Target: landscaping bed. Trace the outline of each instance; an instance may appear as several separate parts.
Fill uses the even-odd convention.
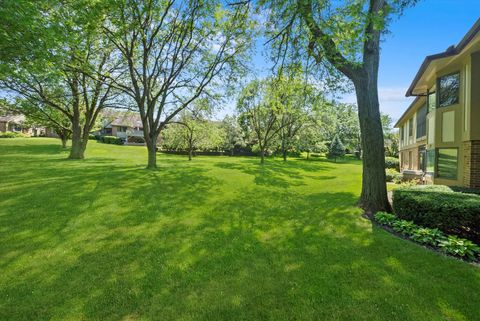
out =
[[[466,261],[480,263],[480,246],[467,239],[460,238],[455,235],[448,235],[436,228],[428,228],[417,225],[412,221],[403,220],[392,214],[384,212],[377,212],[374,217],[377,223],[387,230],[403,238],[408,239],[434,250]]]

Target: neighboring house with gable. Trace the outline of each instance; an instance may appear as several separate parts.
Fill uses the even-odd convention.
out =
[[[123,112],[107,111],[102,117],[102,128],[96,133],[105,136],[113,136],[124,139],[128,144],[144,144],[144,139],[143,126],[140,117],[139,113],[127,112]]]
[[[480,188],[480,89],[480,31],[480,18],[456,46],[451,46],[444,52],[432,55],[426,57],[408,90],[405,96],[415,96],[416,98],[394,126],[400,130],[400,168],[406,178],[423,177],[427,183],[462,186],[474,188]]]

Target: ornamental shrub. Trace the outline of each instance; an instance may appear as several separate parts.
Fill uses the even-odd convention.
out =
[[[454,192],[450,187],[438,185],[401,187],[393,190],[393,208],[394,212],[399,218],[412,221],[419,225],[432,228],[437,228],[446,233],[456,234],[473,240],[478,242],[480,239],[480,196],[472,194]]]
[[[122,139],[115,136],[102,136],[100,140],[103,143],[110,144],[123,145],[124,143],[124,141]]]
[[[399,159],[394,157],[386,157],[385,160],[385,168],[388,169],[394,169],[398,171],[400,170],[400,166]]]

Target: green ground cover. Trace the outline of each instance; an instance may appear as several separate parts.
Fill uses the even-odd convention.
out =
[[[159,171],[145,171],[146,148],[108,145],[90,141],[85,161],[66,161],[67,154],[54,139],[16,138],[0,140],[0,320],[334,320],[480,320],[480,268],[427,250],[413,243],[396,237],[372,225],[355,206],[360,191],[361,162],[352,160],[335,163],[321,159],[292,159],[285,163],[278,159],[268,159],[262,168],[257,158],[237,157],[198,157],[189,163],[185,156],[159,155]]]

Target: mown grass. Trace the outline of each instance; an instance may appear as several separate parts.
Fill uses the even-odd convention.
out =
[[[90,142],[85,161],[69,161],[55,139],[1,139],[0,147],[0,320],[350,320],[480,320],[480,268],[434,253],[373,226],[355,206],[360,190],[361,164],[353,160],[336,163],[320,160],[291,159],[286,163],[270,158],[262,168],[256,158],[198,157],[189,163],[183,156],[159,156],[159,171],[145,171],[146,155],[145,148],[107,145]]]

